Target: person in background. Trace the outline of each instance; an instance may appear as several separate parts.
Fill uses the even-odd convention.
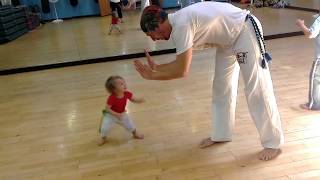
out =
[[[308,110],[320,110],[320,18],[319,14],[318,14],[314,16],[315,20],[309,29],[305,24],[304,20],[300,19],[297,19],[296,24],[299,28],[300,27],[303,32],[307,38],[314,38],[315,40],[315,50],[316,48],[313,64],[310,72],[309,89],[309,99],[307,103],[305,104],[300,105],[301,108]]]

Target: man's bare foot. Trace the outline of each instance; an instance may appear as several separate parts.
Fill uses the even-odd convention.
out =
[[[211,146],[215,144],[217,142],[212,141],[210,137],[208,138],[206,138],[201,141],[199,147],[203,149]]]
[[[277,157],[277,156],[281,154],[282,150],[281,152],[281,149],[280,149],[264,148],[259,154],[259,159],[264,161],[268,161],[273,159]]]
[[[100,138],[98,142],[98,146],[102,146],[103,145],[107,142],[106,138]]]
[[[138,139],[144,139],[144,135],[139,133],[135,131],[131,134],[133,134],[133,138]]]
[[[300,104],[300,106],[298,106],[302,109],[306,110],[310,110],[310,109],[307,104]]]
[[[212,141],[210,137],[203,139],[200,143],[199,147],[202,149],[209,147],[218,143],[223,143],[228,142],[230,141]]]

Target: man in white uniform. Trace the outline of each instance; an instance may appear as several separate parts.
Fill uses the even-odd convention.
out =
[[[159,8],[154,6],[150,6],[145,9],[141,18],[140,24],[143,31],[154,40],[167,40],[172,39],[176,47],[176,60],[165,64],[156,64],[147,52],[146,53],[148,64],[144,64],[140,61],[135,61],[134,65],[142,77],[149,80],[168,80],[187,76],[192,59],[192,50],[195,49],[209,47],[217,47],[216,61],[215,66],[215,74],[213,83],[212,118],[212,133],[210,137],[203,140],[200,144],[201,148],[209,147],[217,142],[227,142],[232,140],[232,136],[234,123],[239,72],[241,69],[245,85],[245,92],[251,116],[258,130],[261,139],[261,143],[264,148],[259,155],[260,160],[269,160],[274,158],[281,153],[280,147],[284,142],[284,140],[280,117],[277,106],[267,62],[270,58],[265,52],[261,25],[257,19],[250,15],[248,11],[240,9],[228,3],[210,2],[202,2],[189,6],[169,15]]]

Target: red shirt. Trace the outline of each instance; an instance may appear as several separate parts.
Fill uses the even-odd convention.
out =
[[[107,105],[111,106],[111,110],[112,110],[118,113],[122,113],[126,110],[125,109],[127,102],[128,98],[130,101],[133,95],[131,92],[127,91],[125,91],[124,94],[125,95],[121,98],[116,97],[116,95],[115,94],[111,94],[108,98],[107,101]]]
[[[118,17],[112,17],[111,25],[112,24],[114,25],[118,24]]]

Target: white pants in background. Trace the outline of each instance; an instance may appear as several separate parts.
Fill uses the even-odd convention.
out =
[[[150,6],[150,4],[149,0],[141,0],[141,13],[143,11],[145,7]]]
[[[237,93],[239,72],[241,70],[245,86],[245,93],[251,116],[259,133],[262,146],[266,148],[279,148],[280,145],[284,143],[283,131],[281,126],[281,122],[274,94],[269,68],[263,69],[261,65],[262,58],[255,32],[252,24],[250,20],[247,20],[244,25],[242,31],[232,47],[224,49],[218,49],[217,51],[215,69],[215,76],[213,82],[213,88],[212,111],[213,116],[212,123],[213,125],[211,137],[213,141],[232,141],[233,128],[235,119],[235,113]],[[258,25],[262,33],[262,28],[260,22],[255,18]]]
[[[104,113],[101,125],[100,130],[101,137],[106,137],[110,130],[114,124],[118,124],[122,126],[130,132],[133,132],[135,129],[135,127],[132,121],[128,115],[127,113],[123,113],[121,120],[117,119],[116,117],[109,113]]]
[[[5,5],[11,5],[12,4],[11,0],[1,0],[1,4],[4,6]]]
[[[310,110],[320,110],[320,58],[317,58],[313,63],[310,74],[309,87],[309,100],[307,104]]]

